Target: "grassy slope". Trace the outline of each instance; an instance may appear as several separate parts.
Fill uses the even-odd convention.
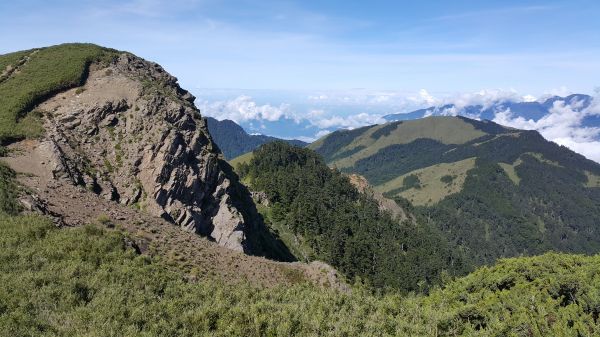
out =
[[[253,156],[253,151],[246,153],[232,159],[228,161],[231,166],[235,168],[236,168],[239,164],[244,163],[246,164],[250,162]]]
[[[498,163],[500,167],[504,170],[510,179],[514,184],[518,186],[520,184],[520,180],[521,180],[516,171],[516,167],[520,165],[522,161],[519,157],[515,162],[511,164],[503,163]]]
[[[4,70],[8,65],[15,66],[22,63],[8,78],[0,82],[0,143],[12,139],[17,139],[36,135],[42,132],[41,127],[35,118],[27,117],[27,113],[38,103],[44,99],[59,92],[82,84],[87,75],[88,66],[94,61],[107,60],[115,55],[115,51],[88,44],[66,44],[62,45],[22,52],[13,53],[0,56],[0,69]]]
[[[331,161],[330,164],[340,168],[352,167],[358,160],[369,157],[381,149],[393,144],[407,144],[417,139],[426,138],[437,140],[444,144],[462,144],[474,139],[484,136],[486,133],[477,129],[471,124],[467,123],[460,119],[452,117],[431,117],[410,121],[389,123],[381,125],[375,125],[354,139],[348,144],[338,149],[333,156],[339,155],[345,153],[351,154]],[[327,138],[333,135],[328,135],[323,139],[311,144],[309,147],[319,152],[319,147],[328,141]]]
[[[469,158],[457,162],[449,163],[442,163],[421,169],[415,170],[376,187],[380,192],[385,193],[391,192],[393,197],[398,195],[410,201],[417,206],[434,204],[451,194],[461,192],[468,171],[475,166],[475,158]],[[419,188],[414,187],[397,192],[396,191],[403,188],[405,178],[411,175],[416,175],[421,182]],[[441,180],[446,176],[452,177],[452,181],[447,183]]]
[[[442,289],[434,289],[430,295],[373,295],[356,287],[352,293],[340,293],[307,285],[258,289],[243,284],[235,286],[204,281],[192,282],[175,270],[167,268],[161,258],[138,255],[124,244],[124,234],[91,226],[72,229],[56,229],[44,218],[0,215],[0,321],[0,336],[42,335],[47,336],[318,336],[501,336],[588,336],[600,332],[596,319],[600,311],[600,256],[591,257],[550,254],[537,257],[502,260],[494,267],[481,269],[468,276],[449,283]]]
[[[585,171],[585,172],[587,179],[586,187],[592,188],[596,187],[600,187],[600,177],[599,175],[595,175],[587,171]]]
[[[21,51],[7,54],[3,55],[0,55],[0,82],[4,81],[8,76],[9,72],[15,69],[19,65],[26,61],[26,56],[30,54],[33,51],[29,50],[30,51]]]
[[[315,254],[313,250],[302,236],[293,232],[285,223],[284,221],[275,221],[272,216],[273,208],[262,205],[257,205],[257,209],[262,216],[265,222],[269,228],[277,233],[277,235],[298,261],[309,262],[314,259]]]
[[[461,191],[465,180],[469,170],[475,166],[475,157],[451,163],[442,163],[430,166],[410,172],[377,186],[378,190],[383,193],[390,193],[394,196],[398,195],[410,201],[416,206],[431,205],[436,203],[450,195]],[[516,185],[520,184],[520,178],[515,168],[523,162],[520,156],[513,164],[502,163],[498,163],[504,170],[508,176]],[[403,189],[404,178],[413,174],[418,176],[422,183],[419,188]],[[545,159],[543,155],[539,153],[529,152],[523,154],[534,158],[542,163],[558,167],[563,167],[556,162]],[[440,180],[447,175],[454,177],[452,183],[447,184]],[[589,187],[594,187],[595,180],[592,178],[587,185]],[[476,144],[473,146],[479,146],[482,144]]]

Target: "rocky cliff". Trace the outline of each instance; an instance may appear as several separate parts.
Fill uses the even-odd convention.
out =
[[[220,245],[239,251],[249,251],[247,232],[250,226],[238,199],[244,192],[211,139],[205,121],[193,103],[195,98],[177,85],[177,79],[169,74],[160,66],[127,53],[121,53],[113,61],[106,64],[95,63],[90,66],[88,77],[83,86],[59,94],[39,105],[37,109],[42,115],[46,132],[40,145],[49,156],[53,179],[83,186],[109,200],[144,210],[178,225],[185,229],[210,237]]]

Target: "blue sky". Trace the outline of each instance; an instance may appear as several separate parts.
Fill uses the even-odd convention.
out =
[[[87,41],[130,51],[160,63],[179,78],[183,85],[190,88],[213,88],[335,90],[357,88],[414,91],[426,88],[429,92],[470,91],[493,88],[513,89],[526,93],[539,94],[563,87],[579,92],[591,92],[600,82],[600,19],[600,2],[592,0],[547,1],[268,1],[156,0],[91,1],[87,0],[21,0],[0,2],[0,53],[70,41]]]
[[[67,42],[90,42],[131,52],[160,64],[180,79],[180,84],[198,97],[196,104],[204,115],[235,120],[249,132],[311,141],[333,130],[383,122],[382,116],[442,104],[486,104],[499,100],[522,101],[542,100],[549,95],[566,95],[570,93],[600,94],[600,2],[596,0],[502,1],[352,1],[330,0],[313,1],[183,0],[7,0],[0,2],[0,53]],[[505,124],[536,128],[547,138],[563,144],[600,162],[600,126],[591,128],[582,124],[585,115],[600,117],[600,98],[583,116],[569,107],[557,106],[542,122],[522,120],[506,111],[501,111]]]

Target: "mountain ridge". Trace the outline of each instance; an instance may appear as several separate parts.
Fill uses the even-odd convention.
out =
[[[379,192],[403,204],[407,203],[415,207],[416,212],[445,232],[450,240],[470,251],[477,264],[493,262],[496,258],[527,254],[536,254],[552,249],[570,252],[596,253],[600,247],[596,243],[600,238],[597,227],[600,216],[600,191],[594,183],[600,175],[600,165],[564,147],[545,140],[538,132],[507,128],[489,121],[479,121],[461,117],[432,116],[422,119],[392,122],[351,130],[337,131],[308,146],[324,156],[329,165],[349,174],[354,173],[364,176]]]
[[[576,111],[582,111],[591,105],[593,97],[585,94],[572,94],[564,97],[558,96],[552,96],[542,101],[524,102],[516,102],[509,100],[498,100],[486,105],[468,105],[460,107],[452,103],[439,106],[433,106],[406,113],[399,113],[384,115],[382,118],[387,121],[396,121],[409,120],[432,116],[453,116],[460,115],[471,118],[475,118],[485,120],[493,120],[497,112],[509,111],[516,117],[521,117],[527,120],[537,121],[548,114],[555,103],[559,102],[571,107]],[[600,125],[592,122],[588,122],[583,126],[596,126]]]
[[[252,151],[265,143],[281,140],[293,145],[302,147],[307,145],[308,143],[296,139],[288,140],[265,135],[248,134],[242,127],[233,121],[225,119],[220,121],[212,117],[206,117],[208,129],[215,142],[223,153],[226,159],[230,160]]]
[[[12,71],[0,84],[0,91],[15,93],[7,98],[15,104],[1,104],[0,116],[19,126],[29,128],[35,125],[36,134],[0,135],[18,149],[3,160],[22,172],[29,172],[40,179],[29,180],[30,188],[43,191],[65,185],[75,185],[112,202],[140,209],[189,231],[206,237],[225,247],[258,255],[278,251],[285,260],[285,248],[264,228],[247,191],[240,183],[215,144],[198,109],[193,104],[195,97],[178,85],[177,78],[169,74],[159,65],[128,53],[88,44],[63,44],[9,55],[4,59],[19,65],[19,71]],[[30,85],[28,80],[37,76],[45,78],[40,84]],[[52,205],[53,194],[37,193],[49,199],[44,201]],[[48,71],[48,65],[57,68]]]

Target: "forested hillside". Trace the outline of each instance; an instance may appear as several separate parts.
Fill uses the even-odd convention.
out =
[[[360,173],[380,191],[404,204],[412,204],[422,220],[438,228],[450,241],[462,248],[478,264],[491,263],[501,257],[537,254],[551,250],[582,253],[595,253],[600,251],[600,183],[600,165],[545,139],[535,131],[524,131],[506,128],[491,122],[481,122],[460,117],[430,117],[422,120],[390,123],[349,131],[336,132],[310,145],[318,152],[324,155],[329,164],[345,172]]]
[[[295,147],[282,142],[265,144],[255,151],[249,162],[240,164],[237,169],[242,179],[254,190],[266,193],[270,206],[266,216],[272,227],[284,232],[291,231],[297,238],[287,241],[300,241],[310,249],[308,259],[321,259],[335,266],[351,280],[358,278],[377,288],[391,287],[406,291],[425,289],[438,282],[443,274],[462,273],[467,268],[459,253],[453,250],[438,232],[424,223],[401,222],[394,220],[390,214],[382,213],[375,200],[359,193],[346,177],[338,171],[329,169],[320,156],[311,150]]]

